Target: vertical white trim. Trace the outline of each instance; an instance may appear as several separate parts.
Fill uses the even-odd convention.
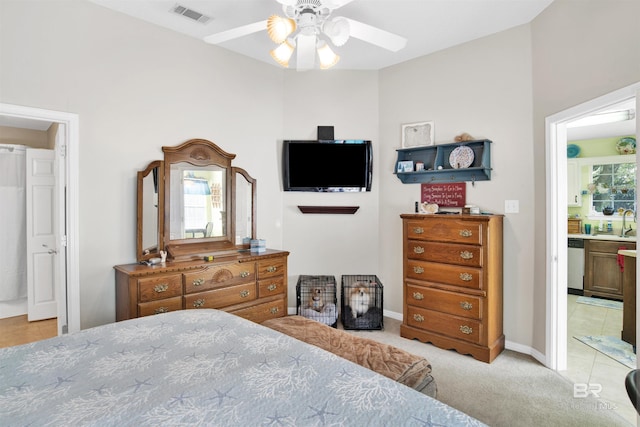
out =
[[[66,185],[66,220],[60,219],[67,231],[67,258],[66,262],[67,284],[67,293],[66,316],[62,315],[62,318],[66,317],[68,321],[68,332],[75,332],[80,330],[79,260],[79,193],[78,189],[79,175],[79,119],[78,114],[0,103],[0,115],[15,117],[39,121],[55,122],[64,124],[66,144],[66,172],[64,178],[64,186],[59,186],[58,191],[63,191]]]
[[[545,118],[546,158],[547,224],[546,237],[547,282],[546,287],[547,314],[546,319],[546,367],[557,370],[566,370],[567,358],[567,288],[566,284],[567,262],[567,229],[566,225],[567,211],[566,178],[566,123],[612,105],[634,98],[640,90],[639,82]],[[638,105],[638,97],[635,104]]]

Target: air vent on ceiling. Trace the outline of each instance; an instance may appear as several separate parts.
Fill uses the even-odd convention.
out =
[[[192,9],[186,7],[177,4],[170,10],[175,13],[183,16],[197,22],[204,24],[208,22],[211,18],[207,16]]]

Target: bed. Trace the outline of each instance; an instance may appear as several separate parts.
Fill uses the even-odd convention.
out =
[[[296,426],[332,425],[353,426],[401,425],[478,426],[483,424],[461,412],[406,386],[317,347],[295,339],[279,332],[222,311],[204,309],[178,311],[105,325],[69,335],[25,345],[0,349],[0,426],[23,425],[101,425],[135,426],[164,425],[256,426],[263,425]]]

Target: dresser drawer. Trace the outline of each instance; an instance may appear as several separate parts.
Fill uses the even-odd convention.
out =
[[[474,244],[482,244],[483,223],[479,222],[464,220],[439,219],[435,217],[427,221],[413,220],[408,220],[406,223],[407,230],[406,231],[408,240],[409,239]]]
[[[428,261],[449,263],[450,264],[467,265],[477,267],[482,266],[482,259],[483,251],[481,246],[433,242],[428,241],[408,240],[405,249],[408,258]]]
[[[182,278],[180,274],[173,274],[175,275],[156,276],[138,279],[138,302],[145,302],[168,298],[182,295]]]
[[[407,291],[406,300],[407,304],[418,307],[469,318],[482,319],[482,310],[483,298],[464,294],[423,287],[410,284],[406,284]]]
[[[186,294],[193,293],[235,284],[249,282],[255,282],[255,264],[250,262],[248,263],[233,263],[209,266],[204,269],[194,272],[184,273],[183,275]]]
[[[286,260],[285,258],[280,257],[278,258],[271,258],[263,260],[258,261],[258,272],[257,270],[258,279],[262,279],[270,277],[278,276],[282,276],[285,272]]]
[[[223,288],[211,290],[203,292],[190,294],[184,296],[186,309],[201,308],[219,308],[251,301],[257,299],[255,283],[250,283],[231,286]]]
[[[424,309],[408,306],[408,319],[406,319],[408,325],[433,332],[450,337],[478,344],[481,342],[482,332],[482,323],[478,321]]]
[[[145,316],[163,313],[171,311],[182,310],[182,297],[178,296],[178,297],[169,298],[145,303],[138,303],[138,314],[140,317]]]
[[[286,316],[287,312],[284,299],[280,299],[270,302],[256,305],[252,307],[244,309],[233,311],[231,313],[252,321],[257,323],[261,323],[270,319]]]
[[[258,298],[263,298],[271,296],[285,293],[284,278],[282,277],[276,277],[278,278],[264,279],[258,281]]]
[[[426,281],[457,286],[472,289],[483,289],[482,276],[482,270],[474,267],[460,266],[413,260],[407,260],[407,270],[406,274],[407,278],[411,278]]]

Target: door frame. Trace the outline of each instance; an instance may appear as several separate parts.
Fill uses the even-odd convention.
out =
[[[567,234],[566,219],[568,214],[567,203],[567,175],[566,154],[567,140],[566,123],[588,115],[603,108],[636,97],[636,106],[639,105],[640,82],[639,82],[549,116],[545,120],[546,158],[546,193],[547,197],[546,222],[546,263],[547,267],[546,284],[546,366],[555,370],[567,370],[567,297],[566,284],[567,270]],[[636,135],[640,132],[636,107]],[[640,157],[640,153],[636,153],[636,162]],[[640,315],[635,321],[640,325]],[[636,204],[639,199],[636,192]],[[640,334],[640,327],[636,333]]]
[[[59,215],[57,227],[61,232],[61,236],[66,231],[66,252],[64,267],[66,271],[66,280],[59,280],[60,288],[58,293],[61,297],[58,303],[58,334],[77,332],[80,328],[79,254],[79,115],[72,113],[0,103],[0,116],[5,116],[31,120],[53,122],[61,124],[60,128],[63,145],[55,147],[57,163],[62,176],[62,182],[56,182],[56,200],[64,200],[64,215]],[[60,275],[65,279],[65,271],[60,271]]]

